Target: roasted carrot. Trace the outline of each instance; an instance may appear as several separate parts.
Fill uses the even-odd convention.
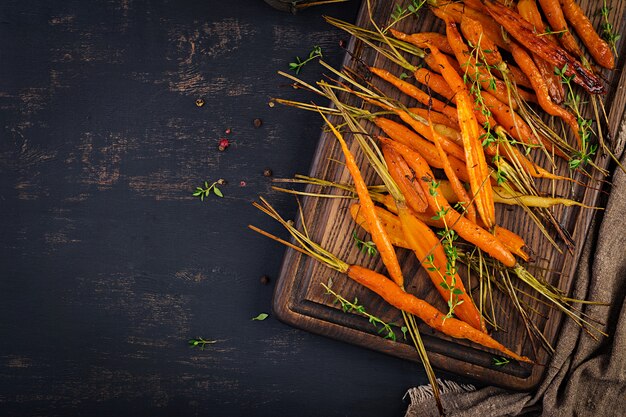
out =
[[[565,17],[559,0],[538,0],[544,13],[550,25],[550,29],[554,32],[558,32],[560,40],[565,49],[576,57],[579,57],[583,55],[581,50],[577,42],[569,31]],[[543,27],[538,30],[543,31]]]
[[[398,186],[404,196],[407,206],[416,212],[424,212],[429,205],[423,191],[415,182],[414,174],[404,159],[401,158],[400,155],[388,147],[383,146],[382,151],[387,167],[389,173]]]
[[[587,91],[592,94],[601,94],[606,93],[606,88],[601,79],[563,49],[553,44],[547,39],[534,33],[534,29],[533,25],[525,21],[521,16],[505,6],[490,0],[485,0],[484,3],[490,15],[509,32],[511,36],[527,48],[535,53],[539,56],[557,67],[565,70],[565,75],[574,77],[573,81],[579,84]]]
[[[353,179],[356,191],[361,202],[370,230],[372,238],[387,269],[392,279],[399,288],[403,286],[404,281],[401,269],[393,246],[374,210],[374,204],[371,198],[366,184],[364,180],[354,157],[347,145],[340,132],[328,120],[324,114],[320,112],[320,114],[338,140],[345,158],[346,165]]]
[[[514,267],[517,262],[509,250],[491,234],[474,223],[470,221],[453,209],[444,197],[438,193],[431,193],[430,187],[435,178],[430,168],[421,155],[417,152],[399,143],[380,138],[381,142],[387,144],[403,155],[404,158],[415,173],[419,183],[424,190],[430,206],[433,211],[437,213],[440,212],[448,227],[456,231],[460,237],[482,249],[491,256],[501,262],[506,266]]]
[[[462,281],[458,274],[450,264],[442,246],[434,232],[426,225],[420,221],[407,210],[400,210],[399,215],[405,239],[416,256],[425,269],[431,280],[444,300],[449,301],[453,297],[458,297],[459,302],[454,308],[454,313],[459,319],[473,327],[486,333],[486,329],[480,314],[473,301],[465,289]],[[461,294],[454,294],[456,290]],[[445,281],[446,287],[441,284]]]
[[[458,202],[462,204],[468,219],[476,224],[476,210],[473,202],[468,195],[450,163],[447,155],[440,144],[441,139],[439,133],[434,130],[430,122],[435,145],[439,153],[440,158],[443,164],[444,171],[458,199]]]
[[[463,40],[457,28],[457,23],[448,19],[446,23],[446,32],[450,45],[454,50],[456,59],[469,77],[480,85],[484,91],[488,91],[502,102],[513,104],[505,83],[494,76],[484,69],[484,66],[476,60],[472,52]],[[525,100],[531,102],[535,102],[536,98],[531,94],[519,89],[518,94]],[[478,49],[481,45],[475,45]]]
[[[495,207],[493,201],[490,179],[490,173],[480,138],[478,123],[473,111],[473,102],[468,93],[461,77],[450,67],[448,59],[435,48],[431,46],[431,53],[438,62],[445,80],[456,93],[457,108],[464,147],[465,160],[470,181],[470,185],[474,198],[478,214],[489,229],[495,225]],[[452,21],[447,25],[455,25]]]
[[[508,70],[508,76],[516,85],[528,88],[532,88],[530,82],[525,74],[517,69],[508,67],[503,61],[497,45],[486,35],[480,22],[464,15],[461,20],[460,28],[463,35],[470,44],[476,47],[480,46],[482,57],[486,64],[494,67],[493,72],[502,79],[501,70],[505,68]]]
[[[421,48],[424,44],[428,43],[434,45],[443,52],[451,55],[453,52],[445,35],[433,32],[426,32],[407,34],[391,28],[390,30],[394,37],[398,39],[412,44]]]
[[[522,362],[533,363],[529,358],[516,354],[483,332],[462,321],[452,318],[445,319],[445,315],[423,300],[405,292],[381,275],[371,270],[358,266],[351,265],[347,271],[348,276],[356,282],[368,288],[383,298],[387,302],[395,307],[413,314],[418,317],[431,327],[451,337],[470,340],[485,347],[495,349],[514,359]]]
[[[388,235],[390,240],[395,247],[410,249],[410,247],[405,238],[399,218],[394,214],[387,210],[379,206],[375,206],[374,209],[377,215]],[[355,222],[367,232],[370,233],[366,220],[362,213],[361,206],[359,203],[353,203],[349,209],[351,216]]]
[[[437,111],[444,114],[454,121],[458,121],[455,109],[438,100],[433,98],[429,95],[412,84],[396,77],[388,71],[380,68],[370,67],[370,70],[379,77],[393,85],[401,91],[409,96],[414,98],[424,105],[431,107]]]
[[[607,42],[600,37],[587,17],[584,12],[576,2],[572,0],[560,0],[561,5],[565,16],[581,39],[586,46],[589,52],[597,63],[602,66],[609,69],[614,69],[615,65],[614,57],[610,47]]]
[[[433,110],[429,111],[428,109],[415,107],[410,107],[412,108],[408,108],[408,111],[414,114],[416,114],[425,119],[431,118],[434,124],[446,126],[452,129],[458,129],[458,121],[453,121],[447,116],[442,113]]]
[[[559,117],[570,127],[576,138],[580,146],[582,146],[581,139],[579,133],[579,127],[575,116],[564,108],[552,102],[549,94],[547,85],[538,70],[532,59],[525,50],[514,43],[511,43],[511,52],[515,60],[529,77],[537,94],[539,104],[548,114]]]
[[[385,118],[380,117],[374,119],[375,124],[381,128],[390,138],[403,144],[413,149],[420,151],[428,164],[434,168],[443,168],[443,162],[440,160],[438,152],[434,144],[424,139],[412,130],[401,124]],[[467,174],[465,163],[457,158],[450,155],[448,159],[456,175],[463,181],[468,182],[469,178]]]
[[[426,124],[417,120],[406,111],[398,108],[389,106],[375,100],[363,97],[364,100],[370,103],[381,107],[388,111],[392,111],[396,114],[415,131],[432,142],[433,141],[430,129]],[[453,142],[450,138],[446,137],[442,144],[446,152],[462,160],[465,158],[463,149],[457,144]]]
[[[526,251],[524,251],[524,247],[526,247],[526,243],[520,236],[509,230],[505,228],[497,225],[494,229],[494,233],[497,239],[501,242],[513,253],[521,258],[525,261],[529,261],[530,257]]]
[[[554,66],[543,59],[533,54],[533,59],[547,86],[551,98],[556,104],[560,104],[564,102],[566,97],[564,88],[559,78],[554,72]],[[533,25],[537,33],[541,33],[546,29],[535,0],[520,0],[517,5],[517,9],[520,15],[527,21]],[[547,35],[554,44],[558,41],[551,35]]]

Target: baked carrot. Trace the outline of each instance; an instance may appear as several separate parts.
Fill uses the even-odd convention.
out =
[[[408,111],[421,117],[425,119],[431,118],[434,124],[438,125],[442,125],[448,127],[452,129],[458,129],[458,121],[453,121],[447,116],[441,113],[437,112],[433,110],[429,111],[428,109],[415,107],[410,107],[412,108],[408,108]]]
[[[279,238],[249,224],[249,228],[306,255],[311,256],[325,265],[341,273],[346,274],[349,278],[373,291],[394,307],[408,313],[413,314],[425,322],[425,324],[453,338],[466,339],[485,347],[494,349],[516,360],[529,363],[533,363],[529,358],[516,354],[482,331],[475,328],[464,322],[453,317],[447,317],[433,306],[425,301],[405,292],[402,288],[383,275],[370,269],[355,265],[350,265],[325,250],[306,236],[294,230],[284,219],[280,218],[279,222],[289,229],[292,234],[298,234],[298,241],[307,245],[302,247]],[[259,205],[255,205],[275,219],[273,213]]]
[[[529,358],[516,354],[485,333],[460,320],[453,318],[448,318],[434,307],[423,300],[405,292],[381,275],[371,270],[358,266],[352,265],[347,269],[347,274],[351,279],[373,291],[394,307],[413,314],[418,317],[431,327],[451,337],[462,339],[467,339],[483,346],[497,350],[514,359],[522,362],[533,363]]]
[[[511,52],[515,60],[529,77],[537,94],[539,105],[550,115],[559,117],[570,127],[576,138],[581,147],[582,143],[580,136],[578,123],[575,116],[571,113],[557,104],[553,103],[550,97],[546,83],[540,74],[532,59],[525,50],[514,43],[511,43]]]
[[[407,249],[411,249],[402,232],[402,226],[398,217],[394,212],[398,213],[393,199],[387,194],[382,201],[388,209],[376,206],[375,210],[387,232],[394,246]],[[495,237],[513,253],[517,255],[525,261],[529,261],[530,257],[523,249],[526,245],[523,239],[518,235],[511,231],[500,226],[494,228]],[[445,228],[445,223],[441,219],[435,220],[433,214],[421,213],[413,213],[416,218],[430,227]],[[360,204],[354,203],[350,208],[351,215],[357,224],[359,224],[365,231],[369,232],[364,219],[360,213]],[[446,193],[443,188],[445,181],[442,179],[440,187],[442,194]],[[452,199],[457,198],[449,188],[447,193],[452,194]]]
[[[432,107],[435,110],[444,114],[454,121],[458,121],[455,109],[438,100],[433,98],[429,95],[412,84],[396,77],[388,71],[380,68],[370,67],[370,70],[379,77],[393,85],[401,91],[409,96],[414,98],[424,105]]]
[[[444,197],[438,193],[431,193],[430,187],[435,178],[430,168],[421,155],[417,152],[399,143],[380,138],[381,142],[387,144],[401,154],[415,173],[419,183],[424,190],[430,206],[434,212],[439,213],[449,227],[457,232],[460,237],[482,249],[491,256],[501,262],[506,266],[513,267],[516,263],[515,258],[508,249],[491,234],[474,223],[470,221],[453,209]]]
[[[558,32],[561,43],[565,49],[575,56],[578,57],[582,56],[583,54],[577,42],[569,31],[561,5],[559,0],[538,0],[544,13],[550,25],[550,29],[554,32]]]
[[[561,5],[565,16],[581,39],[586,46],[589,52],[597,63],[602,66],[609,69],[614,69],[615,65],[614,57],[610,47],[607,42],[600,37],[587,17],[584,12],[576,2],[572,0],[560,0]]]
[[[488,91],[502,102],[512,104],[506,84],[485,70],[481,63],[478,63],[472,52],[463,40],[457,28],[457,23],[447,19],[446,26],[446,32],[449,42],[455,53],[454,55],[464,71],[469,77],[480,85],[484,91]],[[518,89],[518,94],[525,100],[531,102],[537,101],[534,95],[520,89]],[[481,45],[474,45],[475,49]]]
[[[434,45],[443,52],[451,55],[453,52],[445,35],[433,32],[426,32],[407,34],[391,28],[390,30],[394,37],[422,48],[425,43],[429,43]]]
[[[476,210],[473,202],[470,198],[450,163],[447,155],[440,144],[440,136],[438,132],[436,132],[430,123],[435,145],[439,153],[440,158],[443,164],[444,171],[457,197],[458,202],[462,204],[468,219],[476,224]]]
[[[528,88],[533,88],[526,75],[518,69],[508,67],[503,61],[497,45],[485,34],[481,23],[463,14],[460,26],[462,34],[470,44],[476,47],[480,44],[482,58],[486,64],[494,67],[493,72],[502,79],[501,70],[505,68],[508,70],[508,76],[516,85]]]
[[[370,103],[381,107],[386,110],[394,112],[415,131],[430,141],[433,141],[430,129],[427,125],[417,120],[406,111],[386,105],[383,103],[365,97],[361,97],[366,101]],[[454,156],[459,159],[463,159],[465,158],[463,149],[457,144],[453,142],[450,138],[446,137],[442,144],[446,152]]]
[[[394,249],[380,221],[375,215],[374,204],[371,198],[366,184],[364,180],[354,157],[347,145],[340,132],[328,120],[324,114],[320,112],[320,114],[339,142],[345,158],[346,165],[353,179],[356,191],[363,208],[370,230],[372,238],[387,269],[390,276],[398,287],[403,287],[404,281],[401,269]]]
[[[404,159],[401,158],[399,154],[383,145],[382,150],[384,158],[387,165],[387,169],[389,173],[398,186],[405,199],[407,206],[416,212],[424,212],[428,206],[428,203],[423,190],[415,184],[414,174]]]
[[[592,94],[602,94],[606,93],[606,88],[601,79],[590,70],[586,68],[576,59],[569,54],[563,49],[553,44],[547,39],[534,33],[534,29],[533,25],[527,22],[516,13],[510,9],[492,0],[485,0],[484,3],[489,13],[497,23],[505,27],[509,34],[528,49],[532,51],[542,58],[559,68],[564,69],[567,76],[574,76],[573,81],[580,85],[587,91]],[[525,72],[530,77],[529,74]]]
[[[434,47],[430,46],[431,53],[438,62],[445,80],[456,93],[457,108],[464,147],[466,165],[470,181],[470,187],[472,191],[478,214],[490,230],[495,224],[495,207],[493,201],[490,178],[490,172],[486,160],[480,137],[478,123],[473,111],[473,102],[468,93],[461,77],[449,66],[449,60]],[[448,26],[456,24],[448,22]]]
[[[564,88],[559,77],[554,72],[554,66],[543,59],[533,54],[534,61],[539,71],[547,86],[551,98],[556,104],[560,104],[564,102],[566,97]],[[533,25],[537,33],[543,33],[545,26],[535,0],[520,0],[517,5],[517,9],[520,15],[527,21]],[[558,41],[551,35],[547,35],[554,44]]]
[[[508,44],[503,40],[501,27],[487,14],[461,3],[453,2],[449,2],[441,5],[432,11],[443,20],[448,18],[460,24],[464,15],[480,22],[484,32],[489,38],[493,42],[501,49],[508,50]]]
[[[390,138],[403,144],[413,149],[420,151],[428,164],[434,168],[443,168],[443,162],[440,160],[438,152],[434,144],[424,139],[412,130],[401,124],[385,118],[380,117],[374,119],[374,123],[382,129]],[[454,156],[449,156],[449,162],[457,176],[463,181],[468,182],[469,178],[467,174],[465,163]]]

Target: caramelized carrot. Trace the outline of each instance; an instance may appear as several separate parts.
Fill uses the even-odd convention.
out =
[[[353,179],[356,191],[364,211],[372,238],[387,269],[392,279],[399,288],[403,287],[404,280],[400,266],[394,249],[385,230],[380,221],[376,216],[374,209],[374,204],[371,198],[366,184],[364,180],[354,157],[347,145],[341,134],[328,120],[321,111],[320,114],[338,140],[345,158],[346,165]]]
[[[597,33],[584,12],[576,2],[572,0],[561,0],[560,2],[566,18],[571,24],[587,48],[589,52],[597,63],[602,66],[609,69],[614,69],[615,65],[614,57],[610,47]]]
[[[370,67],[370,70],[379,77],[393,85],[401,91],[409,96],[414,98],[424,105],[431,107],[437,111],[442,113],[449,117],[452,121],[457,121],[456,110],[442,102],[433,98],[429,95],[418,88],[414,85],[394,76],[388,71],[380,68]]]
[[[445,35],[433,32],[426,32],[407,34],[391,28],[390,30],[395,38],[412,44],[421,48],[423,48],[426,43],[434,45],[443,52],[451,55],[453,52]]]
[[[434,13],[443,20],[450,19],[459,24],[461,23],[463,17],[466,16],[471,18],[480,22],[487,37],[501,49],[508,50],[508,44],[503,40],[501,27],[488,15],[476,9],[460,3],[454,2],[445,3],[436,9],[432,9]]]
[[[476,210],[472,201],[467,194],[465,189],[456,174],[448,159],[447,155],[440,144],[440,136],[438,132],[436,132],[430,122],[435,145],[439,153],[440,158],[443,164],[444,171],[458,199],[458,202],[462,204],[466,214],[469,220],[476,223]]]
[[[483,90],[488,91],[504,103],[509,103],[513,104],[509,97],[506,84],[485,70],[483,66],[476,60],[471,51],[464,42],[457,28],[457,23],[450,20],[446,21],[446,31],[450,45],[454,49],[456,58],[467,75],[473,80],[480,84]],[[520,89],[518,93],[525,101],[536,102],[535,96]],[[475,45],[475,47],[480,47],[480,45]]]
[[[453,318],[448,318],[427,302],[407,293],[377,272],[355,265],[350,265],[346,273],[351,279],[373,291],[394,307],[413,314],[418,317],[431,327],[451,337],[462,339],[467,339],[482,346],[494,349],[516,360],[529,363],[533,363],[529,358],[516,354],[485,333],[460,320]]]
[[[453,290],[459,290],[461,294],[455,294],[460,302],[454,309],[454,313],[458,318],[472,327],[486,333],[486,328],[479,312],[466,290],[457,272],[449,268],[448,259],[438,238],[430,228],[414,216],[407,210],[400,210],[399,215],[405,239],[431,279],[443,299],[448,302],[454,294]],[[447,284],[447,289],[442,285],[443,281]]]
[[[561,42],[565,49],[575,56],[578,57],[583,55],[581,49],[571,33],[569,31],[559,0],[538,0],[553,32],[559,32],[559,37]]]
[[[450,118],[443,114],[435,111],[430,111],[424,108],[410,107],[412,108],[408,108],[408,111],[414,114],[416,114],[425,119],[427,119],[430,117],[435,125],[442,125],[448,127],[452,129],[458,129],[458,122],[452,121]]]
[[[390,240],[395,247],[410,249],[409,245],[405,239],[400,221],[396,215],[381,207],[375,205],[374,209],[377,216],[381,222],[388,235]],[[367,232],[370,233],[366,220],[362,213],[361,206],[359,203],[353,203],[349,209],[351,216],[355,222]],[[393,202],[392,197],[391,200]]]
[[[565,72],[567,76],[575,76],[573,81],[577,83],[590,93],[595,94],[601,94],[606,93],[606,88],[599,77],[591,71],[586,68],[577,60],[570,55],[563,49],[553,44],[547,39],[534,33],[534,26],[522,19],[521,16],[510,9],[492,0],[485,0],[484,3],[489,13],[497,23],[505,27],[509,34],[527,48],[535,53],[542,58],[559,68],[565,68]],[[525,71],[525,72],[530,79],[530,75]]]
[[[462,16],[460,27],[463,35],[471,45],[477,47],[480,45],[482,57],[485,63],[494,67],[493,72],[502,79],[500,69],[507,68],[509,72],[509,77],[516,85],[528,88],[532,88],[530,82],[525,74],[518,69],[505,66],[497,45],[485,34],[481,23],[465,15]]]
[[[569,126],[575,135],[580,147],[582,145],[578,124],[575,116],[567,110],[552,102],[545,82],[531,58],[526,51],[525,51],[515,43],[511,43],[511,50],[513,57],[516,61],[529,77],[537,94],[539,104],[548,114],[559,117]]]
[[[379,127],[392,139],[422,153],[423,157],[432,168],[443,168],[443,162],[440,160],[438,152],[435,146],[410,129],[401,124],[385,118],[375,118],[374,123]],[[465,163],[454,156],[449,155],[448,160],[456,175],[463,181],[468,182],[469,178],[467,174]]]
[[[389,147],[383,146],[382,149],[384,159],[387,165],[387,169],[389,173],[398,186],[404,197],[408,207],[417,212],[424,212],[429,205],[422,189],[415,184],[414,174],[404,159]]]
[[[448,59],[435,48],[431,46],[431,53],[439,64],[444,78],[456,93],[457,109],[460,123],[462,139],[464,144],[465,160],[470,181],[470,187],[473,193],[478,214],[490,230],[495,224],[495,207],[493,201],[493,193],[491,189],[490,174],[480,139],[478,123],[473,111],[473,103],[460,76],[450,67]],[[455,24],[449,21],[450,26]]]
[[[401,154],[415,173],[418,182],[424,190],[430,206],[433,211],[440,212],[448,227],[456,231],[460,237],[482,249],[491,256],[501,262],[506,266],[513,267],[516,263],[515,258],[507,248],[491,234],[474,223],[470,221],[453,209],[444,197],[438,193],[431,193],[429,187],[435,178],[430,168],[421,155],[417,152],[399,143],[380,138],[381,142],[387,144]]]
[[[547,86],[550,96],[555,103],[560,104],[564,102],[566,97],[564,88],[559,78],[554,72],[554,66],[543,59],[533,54],[533,58],[538,69]],[[517,9],[520,15],[527,21],[533,25],[537,33],[542,33],[546,27],[542,19],[535,0],[520,0],[517,5]],[[552,42],[556,44],[556,39],[551,35],[547,35]]]

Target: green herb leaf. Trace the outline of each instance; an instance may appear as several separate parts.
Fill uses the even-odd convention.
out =
[[[251,319],[251,320],[256,321],[262,321],[266,319],[269,315],[266,313],[260,313],[259,315]]]

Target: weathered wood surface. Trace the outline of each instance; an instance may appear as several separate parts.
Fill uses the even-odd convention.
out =
[[[322,21],[322,12],[354,22],[359,2],[311,9],[297,16],[276,12],[260,0],[230,2],[179,0],[150,1],[122,0],[4,0],[0,4],[0,416],[278,416],[401,415],[406,404],[401,400],[407,388],[426,382],[419,366],[292,328],[277,321],[273,315],[262,323],[249,321],[260,312],[270,312],[272,292],[284,248],[247,230],[248,222],[278,233],[280,228],[249,205],[260,194],[267,195],[281,212],[296,213],[293,198],[270,191],[270,180],[261,175],[266,166],[278,177],[308,171],[321,126],[318,115],[282,108],[268,108],[270,96],[301,96],[275,74],[297,55],[306,55],[313,45],[322,45],[326,59],[337,66],[345,52],[337,45],[342,36]],[[222,177],[228,180],[223,199],[211,198],[203,203],[190,196],[195,185]],[[199,336],[218,341],[203,351],[189,349],[186,339]],[[232,146],[224,154],[217,151],[217,141],[229,127]],[[317,79],[320,67],[312,62],[301,73],[306,79]],[[258,283],[262,273],[273,278],[268,287]],[[263,119],[263,127],[254,130],[253,118]],[[203,96],[206,105],[199,109],[193,102]]]
[[[369,312],[389,322],[401,323],[401,315],[370,292],[318,263],[288,250],[274,301],[274,307],[282,319],[297,326],[341,340],[345,340],[399,357],[416,361],[418,358],[410,342],[402,340],[395,342],[380,338],[364,318],[341,312],[319,283],[332,279],[336,291],[348,298],[357,297]],[[436,367],[487,382],[515,389],[531,389],[541,380],[545,367],[514,364],[499,368],[493,364],[493,352],[464,341],[452,340],[424,326],[422,330],[431,360]],[[501,207],[496,210],[500,224],[522,235],[535,255],[535,265],[553,272],[547,275],[548,280],[567,291],[576,277],[576,263],[594,211],[576,208],[554,209],[555,216],[578,244],[574,251],[560,254],[540,233],[538,229],[520,208]],[[323,246],[349,263],[363,264],[382,270],[381,264],[358,251],[352,239],[352,233],[355,227],[347,211],[350,200],[304,198],[304,212],[309,232]],[[499,323],[506,323],[506,332],[494,332],[494,337],[515,351],[534,357],[532,346],[520,320],[509,313],[513,310],[507,299],[500,295],[495,301]],[[322,134],[316,153],[311,175],[338,181],[349,181],[349,173],[335,160],[342,160],[341,152],[335,139],[330,134]],[[604,71],[611,91],[604,99],[609,113],[611,135],[617,138],[624,115],[623,95],[624,81],[621,71],[626,56],[623,51],[624,43],[621,39],[616,46],[620,52],[616,72]],[[446,306],[423,271],[419,271],[418,263],[408,251],[398,251],[405,272],[409,291],[446,311]],[[533,318],[544,331],[549,341],[556,342],[562,316],[531,300],[527,301],[538,310]],[[596,189],[562,183],[555,186],[555,193],[581,201],[588,205],[603,204],[604,200]],[[357,41],[352,47],[356,56],[367,64],[384,67],[398,75],[402,70]],[[409,19],[400,23],[400,30],[442,31],[442,25],[428,12],[421,15],[419,22]],[[610,1],[612,21],[616,22],[617,33],[624,33],[626,1]],[[395,4],[388,2],[373,2],[373,13],[379,23],[387,22]],[[592,18],[596,27],[600,27],[600,16],[594,16],[600,6],[594,0],[580,2]],[[373,83],[393,97],[400,97],[397,92],[380,80],[374,78]],[[366,10],[363,6],[357,22],[368,26]],[[542,350],[536,358],[538,363],[548,363],[548,353]],[[561,160],[555,172],[566,173],[569,169]],[[601,186],[601,176],[595,172],[591,185]],[[602,167],[610,164],[609,158],[598,158],[597,163]],[[366,168],[366,175],[371,180],[375,175],[372,169]],[[345,64],[354,67],[356,62],[347,56]],[[540,189],[546,189],[547,182],[539,182]],[[360,156],[356,143],[352,149]],[[369,124],[371,131],[378,132],[373,125]],[[418,65],[420,60],[416,58],[413,63]]]

